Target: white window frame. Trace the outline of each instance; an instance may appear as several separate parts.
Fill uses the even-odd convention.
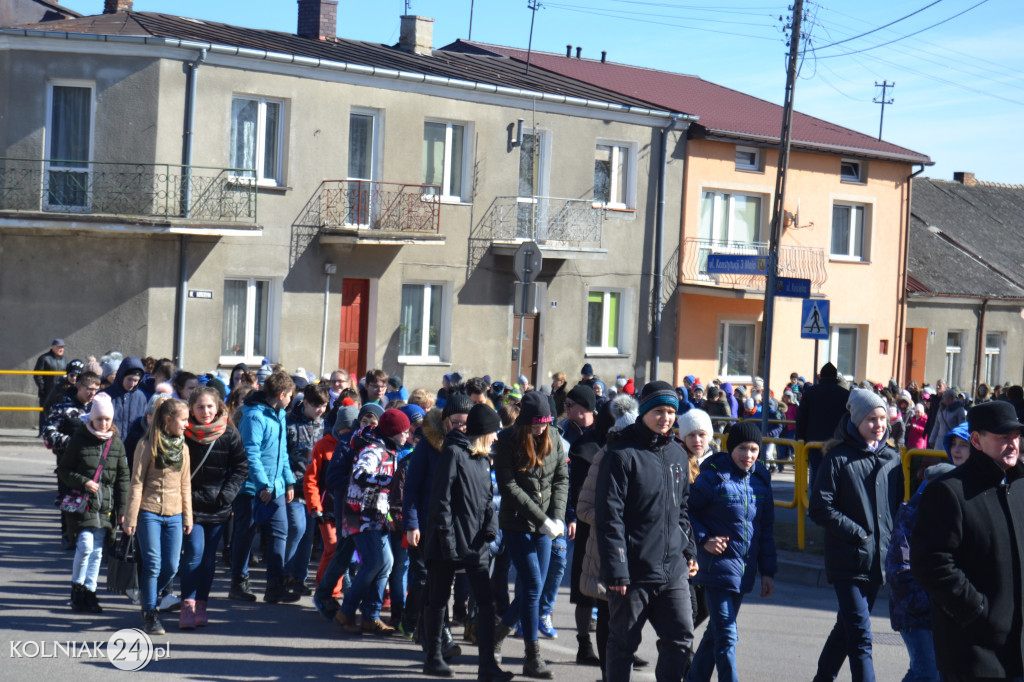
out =
[[[865,174],[866,166],[864,162],[860,160],[845,158],[841,158],[840,163],[840,180],[843,182],[858,184],[864,184],[866,180]],[[844,168],[848,167],[855,169],[856,173],[844,173]]]
[[[760,148],[737,145],[735,149],[735,169],[743,171],[762,171]],[[741,153],[753,155],[753,163],[742,162],[739,157]]]
[[[629,317],[629,310],[630,298],[628,290],[620,288],[595,286],[586,289],[584,301],[585,323],[583,328],[585,353],[588,356],[618,356],[628,354],[626,335],[627,329],[626,321]],[[589,324],[589,299],[591,294],[596,292],[603,294],[601,340],[607,339],[610,325],[610,294],[619,294],[619,307],[616,334],[618,342],[618,346],[588,346],[586,335]]]
[[[870,252],[873,208],[871,204],[856,201],[844,200],[834,200],[832,204],[832,222],[830,226],[829,241],[829,256],[831,260],[851,262],[870,262]],[[850,208],[851,223],[849,240],[847,246],[848,253],[837,253],[833,251],[833,245],[832,234],[835,229],[834,216],[834,210],[837,206]],[[861,256],[853,255],[856,236],[852,223],[855,213],[859,210],[862,216],[861,245]]]
[[[371,183],[368,190],[369,199],[366,216],[368,223],[348,223],[349,227],[367,228],[374,223],[378,215],[379,207],[379,201],[374,186],[380,183],[381,173],[381,163],[383,148],[383,133],[384,119],[382,110],[352,106],[349,112],[348,122],[350,127],[352,116],[359,115],[371,118],[372,131],[370,146],[370,178],[358,178],[348,175],[351,152],[350,146],[346,144],[347,154],[345,159],[346,181],[351,182],[356,181]],[[348,141],[352,139],[349,134]],[[350,191],[353,186],[349,184]]]
[[[1005,335],[1001,332],[986,332],[984,340],[984,375],[985,383],[991,387],[1000,386],[1003,380],[1002,355],[1002,350],[1005,343]],[[993,346],[988,342],[991,335],[997,338],[997,345]]]
[[[964,331],[960,330],[948,330],[945,351],[945,364],[944,379],[947,385],[951,387],[960,387],[960,382],[963,356],[962,351],[963,347]],[[949,337],[954,334],[957,335],[957,344],[950,344]]]
[[[422,286],[424,299],[422,325],[427,326],[431,313],[430,288],[440,287],[442,291],[441,297],[442,307],[440,323],[440,335],[438,341],[438,354],[434,355],[427,353],[429,346],[429,333],[423,333],[422,338],[421,353],[416,355],[398,355],[398,362],[402,364],[444,364],[449,355],[451,324],[453,309],[453,283],[447,282],[420,280],[404,280],[400,285]],[[402,307],[401,294],[399,294],[399,326],[401,323]]]
[[[852,330],[855,334],[855,351],[853,361],[853,372],[848,374],[842,374],[847,380],[852,381],[858,376],[860,361],[860,357],[862,349],[861,344],[861,337],[866,335],[859,325],[845,325],[832,323],[830,326],[830,332],[828,341],[827,354],[830,362],[839,369],[838,354],[838,341],[840,330]]]
[[[232,365],[240,363],[259,365],[264,357],[273,358],[276,354],[279,326],[277,322],[281,308],[281,280],[278,278],[227,274],[223,277],[223,281],[247,281],[245,340],[245,353],[241,355],[219,355],[219,365]],[[255,285],[257,281],[267,283],[267,307],[266,354],[255,354],[253,346],[255,337]],[[223,302],[221,308],[221,318],[223,321]],[[222,287],[222,300],[224,296]]]
[[[759,325],[755,319],[720,319],[718,325],[718,336],[716,349],[718,356],[716,360],[716,367],[717,377],[720,381],[739,382],[750,382],[754,379],[752,374],[738,374],[731,372],[728,363],[726,350],[729,331],[732,327],[753,327],[751,359],[752,366],[756,368],[757,358]]]
[[[271,187],[278,187],[284,184],[284,147],[286,120],[286,100],[249,94],[233,93],[231,101],[231,116],[233,116],[234,102],[238,100],[256,101],[258,105],[256,131],[255,182],[256,186]],[[275,104],[279,106],[277,138],[276,145],[276,157],[274,161],[275,177],[267,177],[263,175],[266,158],[266,112],[268,104]],[[237,175],[230,177],[233,181],[241,183],[253,183],[253,178],[242,175]],[[229,120],[229,129],[233,122]]]
[[[45,160],[42,177],[43,188],[42,201],[44,210],[55,210],[86,213],[91,211],[92,203],[92,177],[95,146],[96,110],[96,84],[92,81],[65,79],[55,79],[47,82],[44,139]],[[90,108],[89,151],[85,169],[51,163],[52,157],[50,151],[53,108],[53,87],[70,87],[88,89],[90,93]],[[47,200],[49,193],[49,171],[66,172],[78,172],[86,174],[86,204],[80,207],[70,207],[62,205],[50,205]]]
[[[701,189],[700,204],[698,212],[698,230],[700,239],[723,244],[728,243],[733,246],[747,244],[753,246],[761,243],[766,232],[765,217],[765,210],[766,196],[760,193],[741,190],[724,189],[705,187]],[[732,199],[736,196],[740,196],[750,199],[758,199],[760,203],[755,239],[751,241],[733,239],[735,224],[731,207]],[[712,234],[706,236],[699,232],[704,228],[703,207],[705,194],[713,194]],[[727,213],[728,220],[725,239],[716,239],[714,235],[714,227],[717,218],[724,209]]]
[[[594,198],[593,207],[617,210],[631,210],[636,208],[637,160],[638,143],[632,142],[616,141],[598,138],[595,143],[595,153],[597,148],[602,146],[611,148],[611,180],[610,196],[617,196],[621,187],[621,183],[625,182],[625,203],[612,201],[602,202]],[[622,178],[615,170],[618,166],[617,159],[622,154],[626,154],[626,177]]]
[[[467,196],[467,180],[469,176],[468,171],[472,157],[470,153],[470,144],[473,137],[471,122],[433,118],[425,118],[424,125],[431,123],[445,125],[444,157],[442,174],[443,180],[440,190],[439,201],[446,203],[464,203],[463,197]],[[452,194],[451,190],[452,178],[452,164],[453,126],[461,126],[463,130],[463,136],[461,194]],[[424,195],[433,199],[432,195]]]

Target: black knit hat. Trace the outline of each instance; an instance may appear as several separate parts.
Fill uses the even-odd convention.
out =
[[[762,435],[760,429],[755,423],[748,421],[740,421],[733,424],[728,431],[728,438],[727,443],[729,452],[732,452],[735,448],[744,443],[751,442],[755,443],[760,447],[762,443]]]
[[[529,426],[539,424],[546,424],[552,421],[551,411],[548,397],[537,391],[528,391],[522,397],[520,404],[520,412],[516,420],[517,424],[525,425]]]
[[[445,419],[454,414],[469,414],[473,406],[472,400],[466,393],[460,392],[456,392],[449,395],[442,412],[442,418]]]
[[[501,427],[501,422],[496,412],[489,406],[482,403],[473,406],[469,413],[466,426],[466,436],[471,437],[475,437],[497,432]]]
[[[575,403],[584,407],[590,412],[596,411],[596,396],[593,389],[589,386],[584,384],[577,384],[572,390],[567,393],[567,398]]]

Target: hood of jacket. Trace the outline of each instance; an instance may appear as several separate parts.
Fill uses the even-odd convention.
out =
[[[442,414],[442,410],[435,407],[430,410],[425,416],[421,427],[423,436],[433,448],[439,452],[443,449],[444,441],[446,436],[444,426]]]
[[[967,422],[963,422],[948,431],[943,438],[943,446],[948,456],[950,454],[952,445],[952,440],[954,437],[958,437],[966,441],[970,442],[970,430]]]
[[[252,392],[247,396],[243,404],[250,407],[255,406],[265,407],[276,412],[276,411],[268,402],[265,392],[262,389]]]
[[[140,386],[141,384],[141,379],[144,374],[144,367],[140,359],[134,356],[124,357],[121,363],[116,374],[113,384],[105,390],[112,397],[117,397],[129,392],[124,389],[123,384],[124,378],[131,372],[140,372]],[[133,391],[140,390],[138,385]]]

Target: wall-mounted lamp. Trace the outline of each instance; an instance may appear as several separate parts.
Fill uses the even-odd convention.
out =
[[[519,147],[522,145],[524,137],[524,119],[520,118],[517,121],[515,138],[511,145],[514,147]]]

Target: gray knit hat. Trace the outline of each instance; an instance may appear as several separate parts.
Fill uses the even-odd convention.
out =
[[[707,412],[696,408],[689,410],[677,419],[678,432],[681,438],[691,433],[702,431],[710,436],[714,431],[710,417]]]
[[[887,404],[883,399],[872,391],[865,389],[852,389],[847,404],[847,408],[850,413],[852,423],[857,427],[865,419],[870,412],[877,408],[887,409]]]

